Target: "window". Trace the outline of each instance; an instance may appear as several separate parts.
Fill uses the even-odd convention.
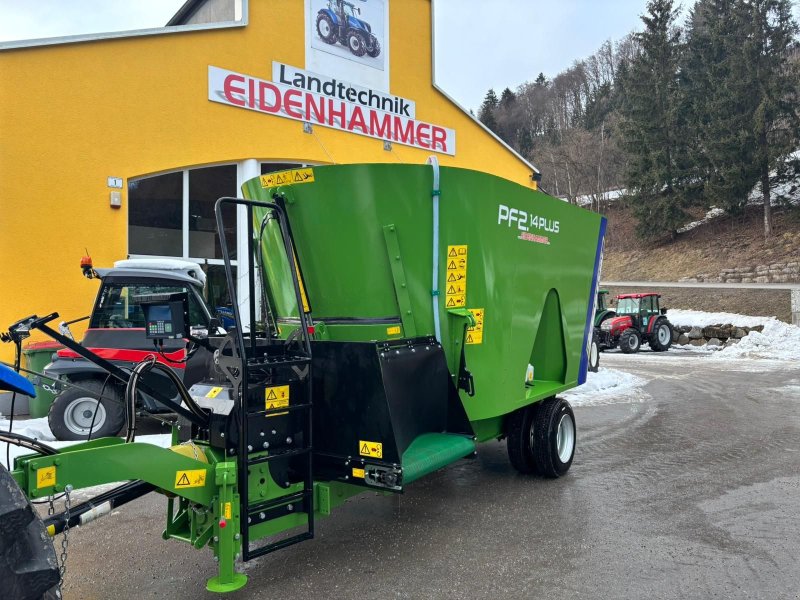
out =
[[[130,181],[129,186],[129,254],[145,254],[165,256],[183,256],[183,238],[182,224],[183,202],[183,175],[179,172]]]
[[[261,175],[290,169],[300,168],[305,165],[298,163],[261,163]]]
[[[217,233],[215,205],[218,198],[236,196],[236,185],[237,169],[235,165],[222,166],[196,169],[190,170],[188,174],[189,182],[189,246],[188,253],[189,257],[223,259],[220,237]],[[232,205],[223,206],[223,217],[227,246],[231,259],[236,259],[236,207]]]
[[[90,323],[90,328],[144,328],[145,324],[143,311],[140,304],[142,298],[149,300],[152,295],[188,292],[190,325],[208,327],[208,319],[194,294],[185,286],[154,282],[125,285],[112,283],[105,284],[102,289]]]

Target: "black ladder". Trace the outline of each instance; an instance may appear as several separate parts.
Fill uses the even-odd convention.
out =
[[[313,494],[311,336],[308,317],[305,312],[293,242],[284,208],[277,204],[236,198],[220,198],[215,205],[217,225],[236,325],[235,342],[242,364],[236,401],[239,434],[237,453],[237,470],[242,540],[242,557],[245,561],[314,537],[314,499]],[[252,320],[257,313],[255,304],[256,288],[253,257],[262,251],[259,243],[257,248],[254,224],[254,207],[265,208],[278,219],[288,264],[297,268],[290,268],[298,313],[298,337],[292,341],[262,338],[260,345],[254,327],[248,337],[244,335],[233,273],[225,233],[223,205],[245,206],[248,226],[247,254],[250,258],[248,276],[249,310]],[[263,464],[273,465],[282,460],[286,462],[287,481],[283,482],[289,488],[288,474],[291,461],[302,477],[303,488],[262,502],[249,503],[249,475],[251,467]],[[250,528],[295,513],[307,514],[306,530],[286,538],[251,548]],[[253,424],[264,426],[273,419],[291,423],[296,422],[292,417],[299,411],[302,425],[282,441],[273,440],[270,447],[259,445],[265,430],[255,431]],[[250,408],[251,385],[261,390],[290,385],[289,404],[267,409],[262,396],[260,406]],[[291,402],[300,395],[300,402]]]

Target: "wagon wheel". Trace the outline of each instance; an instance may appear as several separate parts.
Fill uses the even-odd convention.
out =
[[[567,401],[559,398],[549,398],[535,404],[518,410],[511,414],[506,427],[508,437],[507,446],[510,461],[516,470],[524,474],[532,474],[554,478],[564,475],[569,469],[573,460],[576,444],[576,429],[573,411]]]

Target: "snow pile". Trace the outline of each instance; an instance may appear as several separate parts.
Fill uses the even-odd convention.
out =
[[[12,432],[42,441],[47,445],[58,449],[70,446],[80,442],[68,441],[56,441],[49,427],[46,417],[34,419],[21,419],[15,417],[13,425]],[[136,442],[148,443],[166,448],[171,446],[171,434],[156,434],[137,436]],[[12,464],[15,457],[31,453],[31,451],[12,444],[10,447]],[[0,442],[0,461],[4,466],[6,463],[6,448],[8,444]],[[9,428],[9,420],[0,414],[0,431],[7,432]]]
[[[686,326],[695,327],[704,327],[716,325],[730,324],[739,327],[752,327],[763,325],[776,318],[772,317],[746,316],[734,313],[718,312],[708,312],[691,310],[673,309],[669,309],[667,316],[670,322],[675,327]]]
[[[792,325],[770,318],[764,325],[764,332],[752,331],[737,344],[725,348],[718,356],[722,358],[756,358],[774,360],[800,361],[800,327]]]
[[[641,401],[647,397],[640,389],[647,381],[629,373],[622,371],[600,367],[597,373],[589,372],[585,384],[561,394],[565,398],[575,406],[583,406],[635,402]]]
[[[738,327],[748,327],[763,326],[763,332],[751,331],[736,344],[722,347],[712,347],[719,352],[715,358],[750,358],[774,360],[800,361],[800,327],[782,322],[774,317],[759,317],[720,312],[716,313],[675,309],[668,312],[668,318],[675,327],[683,326],[702,327],[725,324],[731,324]],[[674,346],[674,348],[705,352],[710,348],[705,346]]]
[[[687,232],[716,218],[726,214],[724,210],[716,207],[712,207],[706,214],[704,218],[700,220],[691,222],[682,227],[677,230],[678,233],[683,233]]]

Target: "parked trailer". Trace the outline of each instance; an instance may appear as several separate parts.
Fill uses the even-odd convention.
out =
[[[133,482],[103,497],[116,505],[154,489],[168,497],[166,537],[209,548],[219,561],[219,573],[208,581],[207,589],[224,593],[244,586],[248,577],[233,568],[237,557],[247,560],[313,537],[315,519],[327,515],[350,497],[368,490],[401,494],[414,480],[474,453],[479,442],[507,437],[510,462],[521,472],[556,477],[568,471],[575,452],[576,424],[569,404],[555,395],[585,381],[605,220],[598,215],[486,173],[437,166],[435,159],[428,165],[344,165],[272,173],[244,183],[245,199],[223,198],[217,202],[217,221],[231,291],[238,289],[225,238],[224,209],[235,205],[248,216],[248,299],[233,302],[236,327],[225,333],[210,322],[208,337],[192,337],[183,330],[187,300],[175,295],[145,304],[147,333],[157,341],[167,328],[190,342],[188,367],[204,377],[187,391],[176,377],[180,405],[147,386],[148,372],[159,369],[157,360],[143,361],[130,373],[119,370],[48,327],[46,318],[31,317],[12,327],[9,336],[13,341],[38,328],[125,382],[128,407],[141,389],[176,411],[191,426],[179,432],[189,441],[167,450],[135,442],[128,427],[127,441],[106,437],[53,452],[40,444],[38,453],[17,458],[11,476],[29,498],[44,498],[66,490],[122,480]],[[54,533],[77,522],[72,515],[55,515],[44,522]]]

